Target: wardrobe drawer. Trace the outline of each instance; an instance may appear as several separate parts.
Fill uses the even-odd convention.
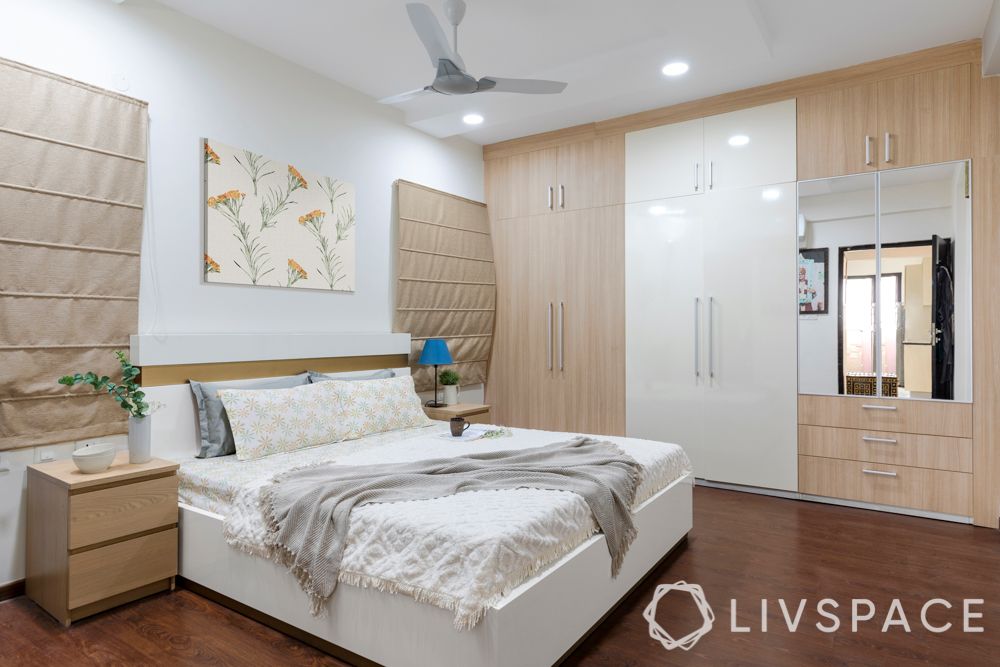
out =
[[[178,477],[172,475],[76,494],[70,496],[69,527],[69,549],[74,549],[178,523]]]
[[[972,475],[966,473],[806,456],[799,455],[799,489],[800,493],[917,509],[969,517],[972,512]]]
[[[899,465],[968,473],[972,473],[972,440],[943,436],[932,436],[872,430],[859,430],[819,426],[799,425],[798,430],[798,453],[802,455]]]
[[[937,435],[964,438],[972,438],[972,404],[937,401],[838,396],[824,396],[800,394],[798,402],[798,424],[866,430],[877,430],[902,433]]]

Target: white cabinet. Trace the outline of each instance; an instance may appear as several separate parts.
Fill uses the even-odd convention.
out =
[[[796,181],[796,112],[795,99],[704,118],[704,148],[707,173],[706,189],[711,191]]]
[[[707,375],[704,347],[703,230],[705,196],[690,196],[672,199],[627,205],[625,219],[626,297],[626,435],[678,443],[690,452],[699,449],[703,439],[704,379]],[[700,477],[701,467],[696,465],[695,470]]]
[[[638,202],[700,193],[704,186],[704,155],[703,120],[699,119],[655,127],[625,134],[626,167],[626,202]]]
[[[792,181],[796,180],[796,104],[794,99],[737,111],[628,133],[625,138],[625,200],[629,203]]]
[[[795,183],[789,183],[632,204],[626,206],[626,435],[678,443],[688,452],[697,478],[744,485],[787,490],[797,489],[796,424],[796,310],[794,294],[796,264]]]

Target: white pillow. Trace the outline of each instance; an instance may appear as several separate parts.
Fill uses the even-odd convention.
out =
[[[342,428],[346,430],[346,439],[352,439],[382,432],[429,425],[433,423],[424,413],[421,400],[415,391],[412,377],[407,375],[389,379],[369,380],[362,382],[324,382],[314,386],[332,385],[337,392]]]
[[[262,390],[223,389],[217,392],[225,407],[234,437],[237,460],[249,460],[266,456],[339,441],[348,437],[344,421],[341,417],[338,392],[334,385],[355,383],[322,382],[289,388]]]

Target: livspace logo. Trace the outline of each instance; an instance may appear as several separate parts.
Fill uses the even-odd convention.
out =
[[[884,633],[895,631],[910,633],[917,622],[927,631],[936,634],[945,633],[960,625],[963,633],[983,633],[984,628],[974,622],[984,617],[979,609],[985,603],[983,599],[966,599],[954,604],[947,599],[935,598],[925,601],[918,609],[912,608],[909,614],[901,601],[894,598],[884,612],[880,613],[875,602],[866,598],[852,599],[845,605],[832,598],[822,598],[814,604],[815,613],[822,619],[812,624],[803,624],[803,617],[810,604],[809,599],[801,599],[793,604],[780,597],[775,603],[781,613],[783,624],[777,631],[797,632],[803,629],[831,634],[842,631],[858,632],[863,625],[873,623]],[[700,586],[681,581],[657,586],[651,601],[642,613],[649,626],[649,634],[667,650],[678,648],[688,651],[713,628],[715,616]],[[691,595],[701,616],[701,626],[684,636],[676,639],[656,621],[656,612],[659,601],[672,590]],[[773,608],[771,599],[762,598],[759,603],[759,625],[740,625],[737,600],[730,599],[730,620],[729,629],[731,633],[769,632],[769,610]],[[947,621],[943,617],[954,618]]]

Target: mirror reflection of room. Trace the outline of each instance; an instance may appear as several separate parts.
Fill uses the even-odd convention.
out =
[[[800,392],[811,393],[971,401],[971,195],[965,161],[800,183],[799,195],[799,320]]]

